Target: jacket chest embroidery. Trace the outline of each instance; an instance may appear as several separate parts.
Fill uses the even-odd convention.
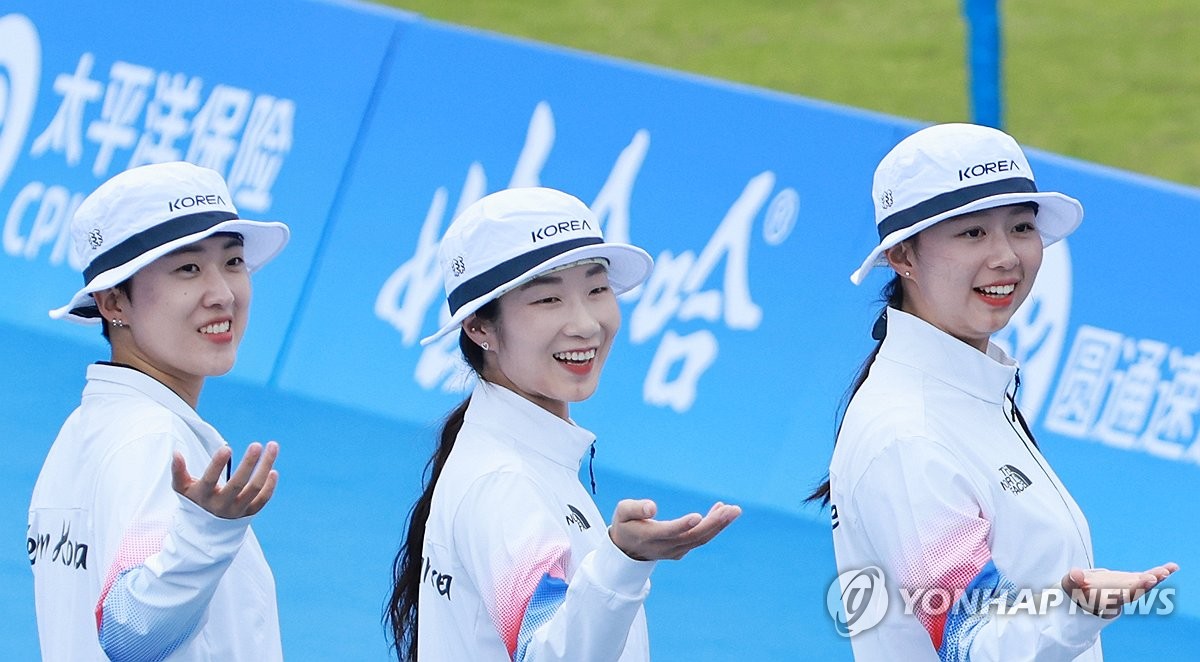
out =
[[[1014,494],[1019,494],[1031,485],[1031,480],[1020,470],[1012,465],[1006,464],[998,469],[1003,477],[1000,483],[1003,489]]]
[[[571,511],[565,516],[566,521],[568,525],[574,525],[578,527],[581,532],[590,528],[590,524],[582,512],[573,505],[567,504],[567,508]]]

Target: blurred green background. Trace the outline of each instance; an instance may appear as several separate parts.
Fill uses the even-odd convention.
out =
[[[960,0],[380,0],[430,18],[518,36],[930,122],[970,121],[966,76],[965,31]],[[1200,0],[1000,0],[1004,43],[1004,128],[1025,145],[1200,187]]]

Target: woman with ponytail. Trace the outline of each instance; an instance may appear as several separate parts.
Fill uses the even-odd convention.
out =
[[[1042,454],[1016,404],[1018,365],[989,339],[1007,323],[1032,290],[1045,247],[1069,235],[1082,221],[1082,207],[1073,197],[1038,190],[1025,155],[1012,137],[993,128],[949,123],[920,130],[893,147],[876,169],[872,190],[880,242],[850,278],[858,285],[875,266],[894,273],[884,292],[887,305],[871,333],[879,343],[853,385],[839,429],[827,480],[809,498],[830,504],[835,548],[843,599],[838,628],[849,637],[857,660],[1101,660],[1099,633],[1130,602],[1178,569],[1173,562],[1138,573],[1095,569],[1089,529],[1084,516]],[[1028,592],[1038,596],[1038,609],[1012,607]]]
[[[608,527],[577,476],[582,459],[596,438],[569,418],[569,405],[593,394],[621,321],[616,296],[642,283],[653,266],[649,255],[635,246],[604,242],[596,216],[578,199],[550,188],[517,188],[490,194],[464,210],[447,231],[439,250],[451,319],[423,344],[456,332],[462,355],[479,380],[470,397],[449,415],[430,463],[428,482],[410,517],[408,533],[394,563],[394,585],[386,616],[400,661],[576,660],[633,662],[650,659],[643,603],[649,591],[649,575],[659,559],[677,559],[713,538],[741,513],[738,507],[716,503],[704,517],[696,512],[671,521],[655,521],[656,505],[650,500],[621,500]]]

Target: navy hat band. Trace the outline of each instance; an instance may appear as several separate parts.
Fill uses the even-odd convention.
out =
[[[940,194],[913,206],[895,213],[878,224],[878,233],[881,241],[894,232],[914,225],[922,221],[945,213],[981,199],[1001,194],[1038,192],[1033,180],[1022,177],[1013,177],[970,186]]]
[[[560,242],[524,253],[501,263],[467,280],[452,291],[448,298],[451,315],[455,315],[462,306],[490,292],[554,257],[580,247],[604,243],[600,237],[584,237]]]
[[[83,272],[85,286],[100,274],[126,263],[145,253],[177,239],[201,232],[221,223],[239,218],[235,213],[222,211],[212,211],[185,215],[166,221],[127,238],[94,259]]]

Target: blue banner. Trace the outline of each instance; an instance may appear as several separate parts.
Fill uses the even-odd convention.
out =
[[[875,241],[868,194],[874,164],[897,140],[917,127],[909,122],[421,21],[401,39],[279,378],[279,387],[403,419],[428,422],[458,401],[467,387],[452,336],[423,349],[417,343],[446,316],[436,258],[436,242],[457,210],[499,187],[541,184],[571,191],[597,208],[609,238],[641,244],[656,257],[656,270],[647,285],[623,298],[625,326],[596,396],[573,409],[573,417],[599,434],[597,461],[639,477],[816,518],[800,501],[827,467],[840,399],[872,344],[869,334],[882,275],[855,289],[847,276]],[[1178,283],[1195,279],[1183,272],[1185,242],[1163,241],[1200,208],[1197,192],[1029,150],[1041,186],[1078,196],[1089,212],[1081,232],[1049,250],[1035,294],[998,339],[1025,365],[1021,400],[1046,450],[1091,518],[1102,560],[1115,567],[1139,568],[1168,560],[1196,560],[1192,534],[1172,524],[1178,513],[1145,512],[1127,519],[1108,515],[1140,501],[1149,509],[1165,493],[1183,504],[1196,472],[1198,404],[1192,366],[1198,348],[1188,332],[1197,309],[1172,303]],[[1113,489],[1100,475],[1137,480],[1154,475],[1173,477],[1154,495]],[[1120,276],[1111,270],[1119,247]]]
[[[119,13],[102,4],[37,2],[0,18],[0,210],[3,221],[0,278],[21,285],[21,296],[0,310],[0,321],[89,342],[106,358],[99,330],[48,319],[47,311],[64,304],[83,283],[68,232],[71,215],[87,193],[120,170],[147,163],[183,159],[214,168],[225,176],[242,217],[289,222],[294,234],[288,250],[256,277],[255,312],[235,374],[251,381],[266,382],[282,344],[348,163],[380,70],[402,15],[372,15],[322,3],[299,3],[288,8],[286,34],[281,29],[277,6],[266,2],[163,3],[146,1],[123,4]]]
[[[281,387],[396,416],[426,421],[453,406],[465,388],[453,335],[423,349],[417,341],[437,328],[446,309],[435,247],[453,213],[487,193],[504,187],[541,184],[573,192],[597,209],[609,239],[640,244],[656,257],[656,271],[645,286],[623,299],[624,329],[596,395],[572,415],[599,434],[598,461],[651,478],[794,510],[799,506],[798,480],[805,482],[828,454],[833,409],[852,368],[867,349],[868,308],[847,279],[853,259],[872,234],[867,196],[846,197],[847,185],[869,190],[870,168],[864,167],[904,132],[895,121],[777,95],[711,84],[535,45],[492,38],[426,22],[413,26],[401,41],[298,326],[278,383]]]

